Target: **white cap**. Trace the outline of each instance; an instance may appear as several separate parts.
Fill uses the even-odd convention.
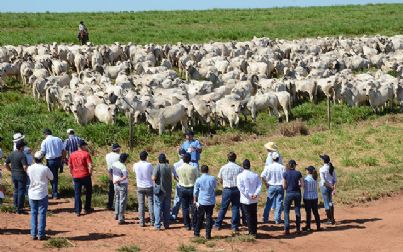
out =
[[[69,134],[73,131],[74,133],[74,130],[72,129],[67,129],[67,134]]]
[[[279,157],[279,153],[277,152],[272,152],[271,157],[274,159],[278,159]]]
[[[34,158],[38,159],[42,159],[43,157],[43,155],[41,151],[37,151],[36,153],[35,151]]]

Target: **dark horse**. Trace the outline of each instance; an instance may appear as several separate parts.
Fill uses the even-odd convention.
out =
[[[78,38],[81,44],[81,45],[85,45],[89,40],[89,36],[87,32],[83,31],[80,31],[78,35]]]

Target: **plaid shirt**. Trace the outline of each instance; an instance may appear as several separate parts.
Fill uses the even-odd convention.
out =
[[[307,175],[304,179],[304,191],[303,198],[308,200],[317,199],[318,199],[318,194],[317,181],[313,179],[312,175]]]
[[[232,162],[228,162],[228,164],[224,165],[220,170],[218,176],[218,178],[222,179],[223,183],[223,188],[230,188],[237,187],[237,176],[241,173],[243,172],[243,168],[238,165],[237,164]]]

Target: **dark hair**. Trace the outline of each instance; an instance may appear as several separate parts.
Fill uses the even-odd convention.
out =
[[[69,135],[74,135],[75,134],[74,130],[70,130],[69,133]]]
[[[250,161],[247,159],[246,158],[243,162],[243,168],[248,170],[249,169],[251,168]]]
[[[24,141],[21,140],[17,142],[16,145],[16,149],[19,150],[20,150],[26,145]]]
[[[334,176],[333,175],[334,171],[335,168],[331,162],[328,163],[329,167],[329,171],[330,175]]]
[[[278,162],[279,161],[279,157],[275,157],[277,158],[273,158],[273,161]]]
[[[235,162],[237,157],[237,155],[233,152],[229,152],[227,156],[228,160],[228,161],[233,162]]]
[[[201,173],[208,173],[209,169],[207,165],[202,165],[201,168]]]
[[[47,129],[44,129],[43,133],[47,135],[52,135],[52,131],[50,129],[46,128]]]
[[[126,153],[122,153],[119,157],[119,161],[122,163],[125,163],[127,160],[129,156],[130,155]]]
[[[187,154],[184,154],[183,161],[186,163],[190,163],[191,159],[191,155],[189,153],[185,153]]]
[[[168,163],[167,162],[165,154],[161,153],[158,158],[160,164]]]
[[[145,161],[147,159],[148,155],[147,151],[143,151],[138,155],[140,156],[140,160]]]
[[[41,159],[34,158],[35,163],[42,163],[43,158],[39,158]]]

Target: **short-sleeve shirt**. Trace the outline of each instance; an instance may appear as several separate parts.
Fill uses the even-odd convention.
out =
[[[274,162],[273,163],[265,167],[263,172],[261,174],[261,178],[264,178],[269,185],[273,186],[277,186],[282,185],[283,175],[285,171],[285,166],[281,165],[280,163]]]
[[[6,162],[7,164],[11,164],[11,173],[13,178],[19,178],[23,177],[27,175],[24,169],[24,166],[27,166],[27,160],[25,155],[24,152],[20,151],[14,151],[7,157]]]
[[[92,160],[90,155],[87,151],[79,150],[73,153],[72,153],[69,159],[69,167],[70,167],[73,178],[82,178],[86,177],[90,175],[89,170],[89,165],[92,164]]]
[[[120,162],[121,161],[118,161],[114,162],[109,170],[111,172],[113,176],[113,180],[114,182],[118,180],[123,177],[128,176],[128,171],[126,165]],[[120,181],[120,184],[128,184],[128,178],[127,178],[124,180]]]
[[[228,162],[227,164],[222,167],[221,168],[218,175],[218,178],[222,179],[224,188],[232,188],[237,187],[237,176],[241,173],[243,172],[243,168],[233,162]]]
[[[63,146],[66,151],[69,155],[74,152],[78,150],[78,146],[79,142],[81,139],[78,137],[74,135],[70,135],[64,142],[64,146]]]
[[[180,186],[190,188],[188,187],[193,187],[198,176],[199,176],[197,168],[186,163],[183,164],[183,165],[177,168],[176,172],[179,178],[179,184]]]
[[[181,148],[191,155],[191,162],[193,162],[198,163],[198,162],[200,159],[200,152],[196,150],[203,148],[202,147],[201,143],[197,140],[194,139],[190,141],[188,140],[187,140],[182,144]],[[191,151],[191,146],[194,150],[195,151]]]
[[[48,184],[49,180],[53,180],[53,174],[47,166],[40,164],[34,164],[30,166],[29,166],[27,170],[27,173],[30,179],[30,183],[29,187],[28,192],[29,199],[36,200],[40,200],[44,198],[48,195]]]
[[[151,163],[150,163],[146,161],[139,161],[133,165],[133,171],[135,172],[136,176],[136,180],[137,188],[152,188],[154,184],[152,180],[153,167],[152,167]]]
[[[107,166],[107,169],[109,172],[112,166],[115,162],[119,161],[120,155],[120,154],[115,152],[111,152],[107,154],[106,154],[105,158]]]
[[[168,164],[159,164],[154,167],[153,172],[153,176],[156,177],[156,184],[160,185],[161,187],[161,191],[165,194],[170,194],[172,191],[172,168],[173,167]]]
[[[288,171],[284,172],[283,178],[285,179],[287,188],[285,188],[286,192],[301,192],[299,182],[302,177],[302,173],[296,170],[286,170]]]

